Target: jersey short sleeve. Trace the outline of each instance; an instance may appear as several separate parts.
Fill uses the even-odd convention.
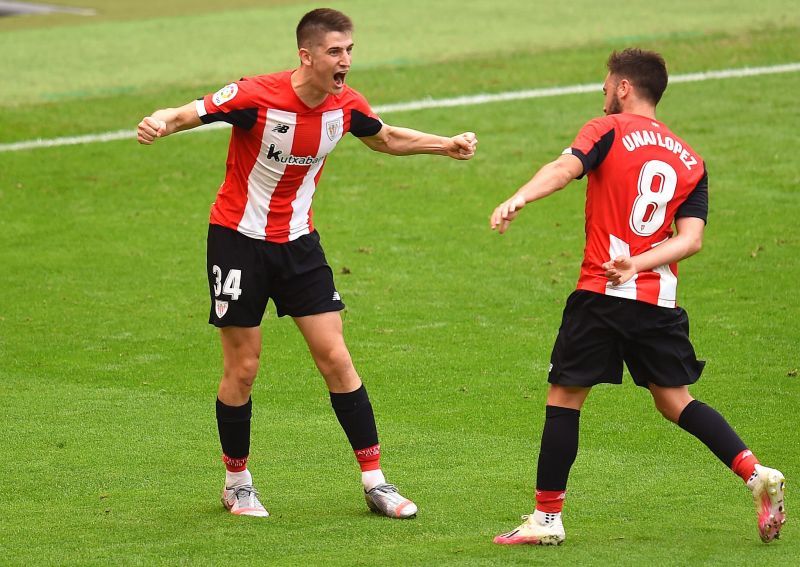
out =
[[[571,154],[579,158],[582,162],[584,171],[578,178],[579,179],[600,165],[608,154],[615,137],[615,122],[609,117],[600,117],[587,122],[578,133],[571,146],[564,150],[563,154]]]
[[[702,177],[687,198],[676,211],[675,218],[690,217],[699,218],[703,220],[707,223],[708,209],[708,177],[707,170],[704,168]]]
[[[383,123],[379,117],[374,112],[364,96],[354,91],[353,107],[350,110],[350,132],[357,137],[375,136],[383,127]]]
[[[203,123],[208,123],[220,121],[224,121],[236,126],[246,129],[251,129],[257,120],[258,106],[255,100],[257,85],[255,81],[247,78],[243,78],[238,81],[229,84],[223,87],[215,93],[206,95],[196,101],[196,106],[199,117]]]

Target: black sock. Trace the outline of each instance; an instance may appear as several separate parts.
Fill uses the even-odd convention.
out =
[[[555,491],[565,491],[570,469],[577,455],[579,436],[579,423],[580,411],[574,409],[547,405],[546,410],[546,416],[538,459],[536,490]]]
[[[378,445],[378,436],[372,407],[366,390],[363,383],[360,388],[350,393],[330,393],[331,404],[336,416],[348,439],[354,451]]]
[[[224,455],[231,460],[238,460],[245,459],[249,455],[250,439],[250,424],[252,412],[252,400],[248,399],[247,403],[241,406],[229,406],[216,399],[216,415],[220,440]]]
[[[709,406],[697,400],[692,400],[684,409],[678,418],[678,424],[681,428],[690,433],[706,445],[727,467],[731,467],[735,457],[747,448],[736,432],[731,427],[722,415]]]

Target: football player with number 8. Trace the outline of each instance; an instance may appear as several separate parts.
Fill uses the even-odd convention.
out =
[[[703,442],[721,461],[743,479],[752,492],[757,511],[759,535],[765,543],[777,538],[785,518],[783,495],[784,479],[780,471],[762,466],[720,413],[691,397],[687,387],[699,378],[705,363],[697,359],[689,337],[688,314],[676,305],[678,262],[700,251],[708,210],[708,176],[703,161],[694,150],[656,118],[655,109],[668,83],[664,60],[659,54],[633,48],[611,54],[604,86],[606,116],[587,122],[561,157],[543,167],[491,215],[490,226],[503,234],[525,205],[545,197],[588,174],[585,215],[586,244],[577,289],[569,296],[551,358],[546,413],[538,461],[535,509],[518,528],[494,538],[498,544],[560,544],[566,539],[561,517],[569,471],[577,455],[580,409],[594,384],[622,382],[623,361],[636,384],[648,389],[660,414]]]

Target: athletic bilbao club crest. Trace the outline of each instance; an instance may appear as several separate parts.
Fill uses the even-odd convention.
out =
[[[327,121],[325,127],[326,125],[326,131],[328,136],[331,141],[335,141],[341,130],[343,125],[343,119],[340,117],[335,119]]]
[[[215,300],[215,310],[217,317],[222,319],[227,312],[229,303],[226,301]]]
[[[230,101],[235,97],[238,92],[238,86],[236,83],[232,83],[227,85],[215,93],[212,98],[213,103],[217,106],[220,106],[226,102]]]

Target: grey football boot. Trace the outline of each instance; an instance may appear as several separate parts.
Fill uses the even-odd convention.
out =
[[[365,500],[370,510],[374,512],[391,518],[404,519],[415,517],[418,510],[416,505],[410,500],[400,495],[396,487],[392,484],[386,484],[385,483],[377,486],[368,491],[365,491]]]
[[[222,492],[221,499],[223,506],[233,514],[238,515],[261,517],[268,517],[269,513],[265,508],[258,498],[259,494],[252,485],[245,485],[231,488],[224,487]]]

